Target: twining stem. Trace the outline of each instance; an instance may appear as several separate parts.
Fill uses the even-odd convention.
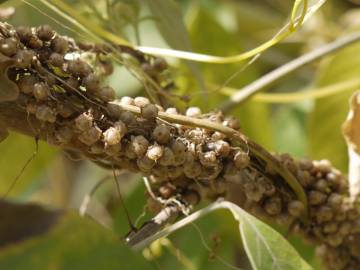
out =
[[[203,119],[193,118],[182,115],[170,114],[163,112],[159,112],[158,117],[163,120],[174,123],[195,127],[199,127],[220,132],[226,135],[237,142],[242,149],[249,149],[250,152],[262,160],[279,174],[287,183],[294,192],[298,198],[304,205],[306,209],[303,216],[303,221],[305,221],[307,217],[307,197],[302,187],[292,173],[277,160],[266,150],[243,134],[231,128]],[[141,110],[138,106],[120,104],[116,102],[111,103],[118,106],[123,110],[130,111],[138,115],[141,115]]]
[[[360,31],[352,34],[338,39],[331,43],[325,45],[321,47],[299,57],[268,73],[257,80],[246,86],[236,91],[230,98],[230,99],[223,103],[220,107],[223,112],[228,112],[236,106],[242,103],[247,100],[255,94],[261,91],[266,87],[270,86],[271,84],[293,72],[305,65],[306,65],[319,59],[338,50],[348,46],[356,42],[360,41]]]

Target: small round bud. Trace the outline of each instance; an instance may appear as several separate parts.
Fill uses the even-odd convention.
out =
[[[170,166],[174,164],[175,157],[172,151],[169,147],[165,147],[163,153],[162,157],[159,160],[159,164],[163,166]]]
[[[119,118],[122,121],[127,125],[131,125],[136,121],[135,117],[133,113],[128,111],[124,111],[120,113]]]
[[[34,85],[33,94],[37,101],[43,101],[47,100],[49,93],[49,87],[44,83],[37,83]]]
[[[268,214],[272,216],[280,214],[282,209],[282,203],[280,198],[278,197],[272,197],[268,199],[267,199],[264,206],[265,210]]]
[[[144,97],[136,97],[134,100],[134,105],[140,107],[140,108],[146,106],[144,105],[150,104],[150,103],[149,99],[148,99]]]
[[[333,217],[333,213],[331,208],[326,206],[321,206],[316,212],[316,219],[318,223],[322,223],[331,221]]]
[[[33,93],[34,86],[35,84],[38,80],[36,76],[35,75],[32,75],[28,76],[20,77],[19,82],[18,80],[17,84],[21,92],[26,93],[24,94],[29,94]]]
[[[20,26],[16,28],[16,31],[21,41],[21,42],[26,43],[32,36],[33,35],[30,27],[24,26]]]
[[[321,179],[317,181],[314,186],[316,190],[321,191],[319,192],[327,193],[329,191],[329,187],[326,180],[322,179]]]
[[[155,161],[154,160],[149,158],[146,156],[143,157],[138,159],[137,161],[137,165],[141,171],[147,173],[154,167],[155,163]]]
[[[224,140],[226,137],[226,135],[220,132],[217,131],[213,133],[211,137],[213,141],[214,140],[215,141],[220,140]]]
[[[141,69],[147,74],[152,77],[157,75],[156,70],[148,63],[145,63],[141,64]]]
[[[165,112],[169,114],[177,115],[178,113],[177,109],[173,107],[170,107],[166,109]]]
[[[341,236],[337,234],[331,234],[326,237],[326,242],[332,247],[338,247],[343,241],[343,240],[342,236]],[[339,269],[341,268],[336,268]]]
[[[55,137],[57,141],[61,144],[65,144],[72,140],[73,135],[73,131],[70,127],[66,126],[62,126],[64,127],[59,127],[55,132]]]
[[[325,202],[327,198],[327,197],[324,193],[317,191],[312,190],[312,191],[309,192],[308,199],[310,205],[319,205]]]
[[[246,153],[242,151],[237,151],[235,155],[234,156],[234,163],[237,169],[243,169],[250,165],[250,158],[247,153]]]
[[[329,206],[330,206],[334,209],[340,209],[341,205],[342,205],[343,199],[341,195],[334,193],[329,196],[328,201]]]
[[[28,42],[27,41],[27,45],[29,48],[36,49],[40,49],[43,45],[43,41],[41,40],[36,36],[32,36]]]
[[[229,154],[231,149],[230,146],[228,142],[221,140],[219,140],[215,142],[215,149],[214,149],[217,155],[221,157],[227,157]]]
[[[132,97],[127,96],[123,96],[120,100],[120,104],[123,105],[135,105],[134,100]]]
[[[244,187],[245,194],[248,199],[252,201],[258,202],[262,199],[264,190],[263,189],[261,186],[253,182],[249,182],[245,184]]]
[[[182,194],[182,199],[189,205],[195,206],[196,205],[200,202],[200,196],[197,191],[191,190],[189,190]]]
[[[162,157],[164,152],[164,151],[163,147],[156,145],[152,145],[154,146],[150,146],[147,150],[146,155],[149,159],[156,161]]]
[[[305,208],[302,202],[296,200],[292,200],[294,201],[289,202],[288,207],[288,211],[292,216],[297,218],[301,216],[304,212]]]
[[[64,59],[62,55],[58,53],[52,53],[50,56],[48,61],[50,65],[54,66],[55,67],[59,67],[59,68],[63,66],[64,62]]]
[[[116,143],[118,144],[110,145],[106,145],[105,149],[105,153],[109,155],[110,156],[117,156],[120,152],[122,150],[122,146],[121,143]]]
[[[176,191],[176,187],[172,185],[167,184],[165,185],[164,185],[159,188],[159,192],[162,198],[167,199],[168,199],[174,195]]]
[[[5,38],[0,41],[0,52],[5,55],[10,57],[16,54],[17,50],[17,40],[13,38]]]
[[[109,102],[114,100],[116,97],[115,91],[112,87],[108,86],[101,88],[99,93],[98,94],[99,98],[105,102]]]
[[[202,165],[206,167],[212,167],[216,165],[217,164],[217,160],[216,153],[213,151],[209,151],[204,153],[199,153],[199,159]]]
[[[186,147],[184,143],[179,140],[175,140],[171,145],[171,149],[176,157],[178,155],[183,155],[185,153],[186,149]]]
[[[158,57],[154,60],[153,66],[156,70],[160,72],[164,71],[167,67],[167,63],[164,58]]]
[[[76,128],[81,131],[85,131],[91,128],[93,124],[93,117],[90,113],[84,112],[86,113],[83,113],[76,118],[75,121]]]
[[[240,129],[240,124],[238,120],[236,118],[232,117],[228,117],[224,122],[223,120],[223,125],[231,128],[236,130]]]
[[[102,131],[97,127],[95,126],[93,126],[86,130],[82,133],[80,135],[78,138],[80,141],[87,145],[92,145],[99,140],[102,134]]]
[[[121,140],[120,131],[117,129],[113,127],[110,127],[103,133],[105,145],[113,145],[118,144]]]
[[[51,47],[53,51],[60,54],[64,54],[68,51],[69,47],[68,42],[65,38],[61,37],[55,37],[55,38],[51,40]]]
[[[88,75],[92,72],[90,65],[80,59],[75,59],[77,60],[70,61],[68,62],[67,71],[70,73],[75,76],[84,77]]]
[[[99,92],[100,88],[100,81],[99,77],[95,74],[93,73],[91,73],[85,77],[82,82],[85,87],[87,92],[95,93]]]
[[[141,116],[146,119],[151,120],[155,120],[158,114],[158,109],[156,105],[152,104],[147,104],[143,107],[141,107]]]
[[[185,115],[189,117],[197,117],[201,116],[202,112],[201,112],[200,108],[196,107],[189,107],[186,111]]]
[[[25,49],[23,50],[18,50],[15,56],[15,66],[19,68],[28,68],[31,64],[34,56],[34,52],[30,50]]]
[[[187,177],[191,179],[195,179],[200,175],[202,171],[202,167],[200,163],[197,161],[196,161],[189,163],[189,162],[184,164],[184,173],[186,176]]]
[[[131,143],[131,147],[137,156],[140,157],[144,156],[148,148],[149,144],[148,140],[143,136],[141,135],[133,137],[132,136]]]
[[[41,105],[37,107],[36,115],[37,116],[35,117],[41,121],[53,123],[56,121],[56,115],[54,111],[49,107],[45,105]]]
[[[64,87],[65,87],[65,89],[71,92],[72,91],[76,91],[78,88],[80,84],[78,79],[74,77],[68,77],[70,78],[66,79]]]
[[[343,236],[345,236],[351,233],[352,232],[352,228],[353,226],[351,222],[345,221],[346,222],[342,222],[339,227],[339,233]]]
[[[157,142],[161,144],[165,144],[169,141],[170,137],[170,129],[167,125],[161,124],[156,127],[153,132],[153,137]]]
[[[50,41],[54,35],[54,31],[52,29],[49,25],[42,25],[37,28],[36,31],[38,38],[44,41]]]

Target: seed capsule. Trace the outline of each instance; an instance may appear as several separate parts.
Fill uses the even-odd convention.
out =
[[[51,47],[54,52],[58,53],[63,55],[64,54],[68,51],[69,48],[68,41],[62,37],[55,37],[55,38],[51,40]]]
[[[64,59],[62,55],[58,53],[52,53],[49,58],[49,64],[55,67],[62,67],[64,63]]]
[[[267,199],[264,206],[265,210],[268,214],[272,216],[280,214],[282,209],[282,203],[280,198],[278,197],[272,197],[268,199]]]
[[[165,147],[163,153],[162,157],[159,160],[159,164],[163,166],[169,166],[174,164],[175,157],[172,151],[169,147]]]
[[[34,56],[34,52],[26,49],[17,51],[15,57],[15,66],[19,68],[24,68],[22,69],[28,68],[31,64]]]
[[[149,159],[156,161],[162,157],[163,155],[164,150],[163,147],[156,145],[152,145],[154,146],[150,146],[147,150],[146,155]]]
[[[216,165],[217,164],[217,160],[216,153],[213,151],[209,151],[204,153],[199,153],[199,159],[202,165],[206,167],[211,167]]]
[[[17,40],[13,38],[5,38],[0,41],[0,52],[5,55],[10,57],[16,54],[17,50]]]
[[[294,201],[289,202],[288,207],[288,212],[294,217],[300,217],[304,212],[305,208],[302,202],[296,200],[292,200]]]
[[[38,38],[44,41],[50,41],[54,35],[54,31],[52,29],[49,25],[41,25],[43,26],[39,26],[36,31]]]
[[[240,129],[240,124],[238,120],[236,118],[232,117],[228,117],[224,122],[223,120],[223,125],[231,128],[236,130]]]
[[[49,107],[45,105],[41,105],[37,107],[36,114],[36,118],[40,120],[41,121],[53,123],[56,121],[56,115],[54,111]]]
[[[168,199],[174,195],[176,191],[176,187],[172,185],[168,184],[166,184],[164,185],[159,188],[159,192],[162,198],[167,199]]]
[[[27,45],[29,48],[36,49],[40,49],[43,45],[43,41],[41,40],[36,36],[32,36],[28,42],[27,41]]]
[[[150,103],[149,99],[148,99],[144,97],[136,97],[134,100],[135,107],[136,106],[141,107],[139,108],[146,106],[144,105],[150,104]]]
[[[327,197],[324,193],[317,191],[312,190],[312,191],[309,192],[308,199],[310,205],[319,205],[325,202],[327,198]]]
[[[69,127],[65,126],[57,129],[55,133],[55,137],[60,144],[65,144],[67,143],[72,139],[73,135],[73,130]]]
[[[30,28],[26,26],[20,26],[16,28],[16,31],[21,41],[21,42],[25,43],[30,39],[33,34],[32,33],[31,28]]]
[[[154,166],[155,165],[155,161],[154,160],[149,158],[146,156],[143,157],[137,160],[137,165],[142,172],[148,173]]]
[[[136,155],[139,157],[140,157],[144,156],[148,148],[149,144],[148,140],[143,136],[141,135],[133,137],[132,136],[131,143],[131,147]]]
[[[245,193],[247,198],[252,201],[258,202],[262,199],[264,191],[262,187],[253,182],[248,182],[250,183],[246,183],[244,186]]]
[[[132,97],[127,96],[123,96],[120,100],[120,104],[125,105],[135,105],[134,100]]]
[[[337,232],[338,228],[338,223],[336,222],[327,222],[329,223],[325,223],[323,227],[323,231],[324,233],[329,234]]]
[[[86,130],[90,129],[93,123],[93,117],[90,113],[86,112],[78,116],[75,120],[75,124],[78,130],[82,131],[86,131]]]
[[[247,153],[246,153],[242,151],[237,151],[235,155],[234,156],[234,162],[235,166],[239,169],[243,169],[247,167],[250,163],[250,159]]]
[[[119,118],[122,121],[127,125],[129,126],[133,124],[136,120],[134,114],[132,112],[126,111],[124,111],[120,113]]]
[[[44,83],[37,83],[34,85],[33,94],[37,101],[43,101],[47,100],[49,93],[49,87]]]
[[[170,107],[166,109],[165,112],[169,114],[172,114],[177,115],[178,113],[177,109],[173,107]]]
[[[200,108],[196,107],[189,107],[186,111],[185,115],[189,117],[197,117],[201,116],[202,112],[201,112]]]
[[[332,220],[333,216],[333,214],[332,209],[326,206],[321,206],[316,212],[316,219],[318,223],[322,223],[327,222]]]
[[[80,59],[75,59],[77,60],[70,61],[68,62],[67,71],[73,75],[75,76],[84,77],[90,74],[92,71],[91,67],[85,62]]]
[[[105,145],[113,145],[118,144],[121,140],[120,131],[117,129],[113,127],[110,127],[103,133]]]
[[[99,93],[98,94],[99,98],[105,102],[109,102],[114,100],[116,96],[115,91],[112,87],[106,86],[101,88]]]
[[[219,140],[215,142],[215,149],[214,149],[217,155],[221,157],[227,157],[229,155],[231,148],[230,150],[230,146],[228,142],[221,140]]]
[[[150,120],[154,120],[157,116],[159,111],[156,105],[152,104],[147,104],[143,107],[141,107],[141,116],[146,119]]]
[[[99,77],[95,74],[94,73],[90,73],[90,74],[86,76],[83,80],[83,84],[85,87],[87,92],[94,93],[96,93],[100,91],[100,81]]]
[[[21,91],[26,94],[30,94],[33,93],[34,86],[38,79],[35,75],[32,75],[28,76],[20,77],[19,82],[18,80],[17,84],[20,90]]]
[[[117,156],[120,152],[122,148],[122,147],[121,143],[116,143],[118,144],[110,145],[106,145],[105,148],[105,153],[109,155],[110,156]]]
[[[167,63],[164,58],[158,57],[154,60],[153,66],[156,70],[160,72],[164,71],[167,67]]]
[[[170,138],[170,129],[167,125],[161,124],[156,127],[153,132],[153,136],[156,141],[161,144],[167,144]]]
[[[102,134],[101,130],[98,127],[94,126],[86,130],[83,133],[82,132],[78,138],[80,141],[87,145],[92,145],[99,140]]]

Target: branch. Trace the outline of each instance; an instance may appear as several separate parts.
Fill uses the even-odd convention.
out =
[[[244,102],[251,97],[265,88],[269,86],[275,82],[300,68],[325,56],[350,45],[356,42],[360,41],[360,31],[355,33],[341,38],[331,43],[325,45],[315,50],[301,56],[270,72],[259,79],[244,87],[233,94],[228,101],[224,102],[220,107],[223,112],[227,112],[231,110],[236,106]]]

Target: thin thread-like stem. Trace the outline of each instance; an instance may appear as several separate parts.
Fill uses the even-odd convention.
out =
[[[293,72],[305,65],[306,65],[319,59],[338,50],[348,46],[356,42],[360,41],[360,32],[356,32],[356,33],[340,38],[331,43],[325,45],[321,47],[299,57],[270,72],[263,76],[259,79],[244,87],[240,89],[231,96],[229,100],[223,103],[220,107],[223,112],[227,112],[234,108],[234,107],[247,100],[255,94],[261,91],[266,87],[270,86],[271,84]]]

